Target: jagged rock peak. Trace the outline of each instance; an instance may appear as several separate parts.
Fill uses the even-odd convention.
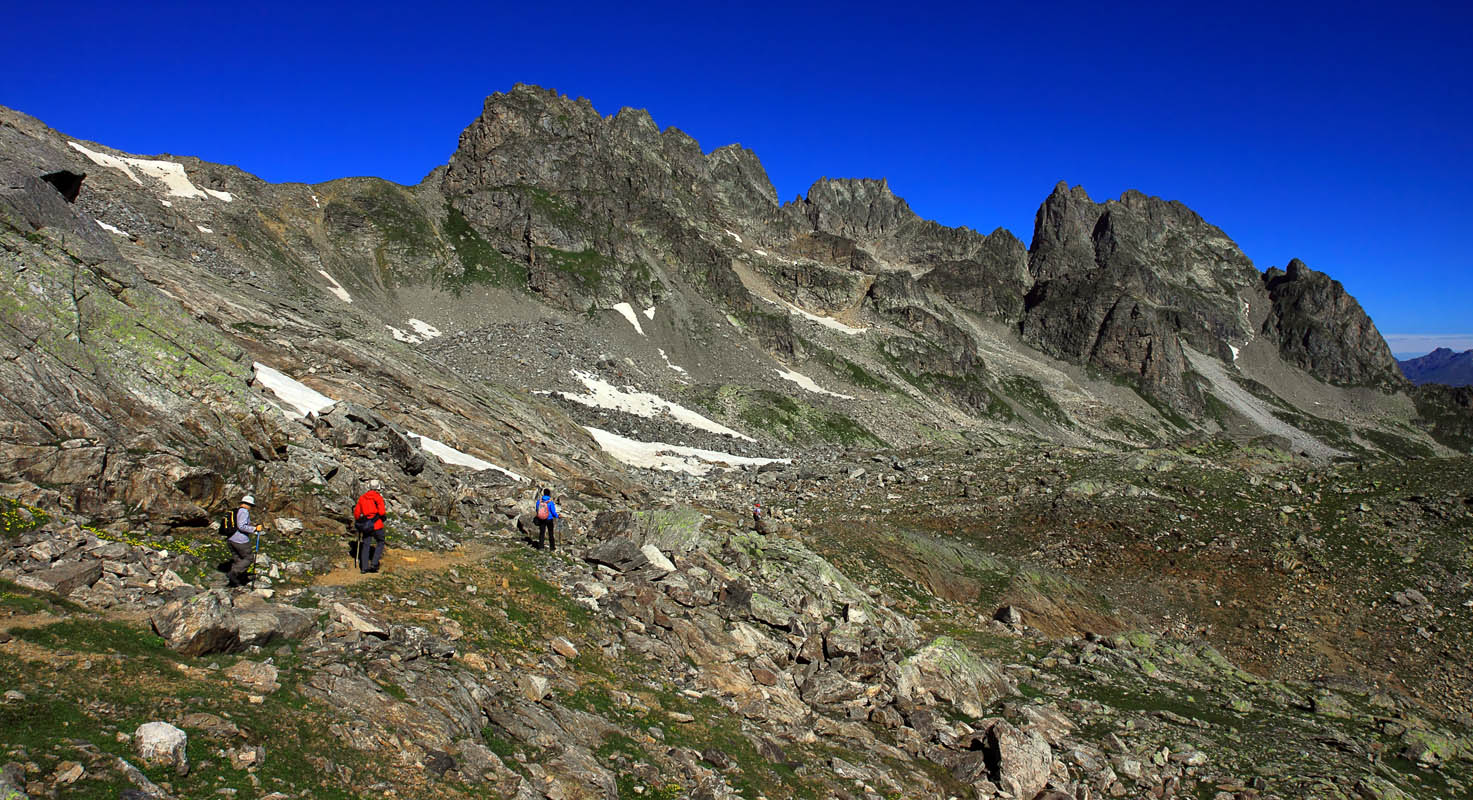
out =
[[[553,90],[519,83],[507,92],[487,96],[480,116],[467,127],[443,177],[443,190],[453,198],[476,190],[508,186],[531,186],[554,193],[592,191],[627,198],[633,192],[661,205],[675,204],[691,211],[691,198],[711,188],[740,209],[777,205],[776,192],[756,155],[739,145],[728,145],[704,154],[698,142],[676,127],[660,128],[646,109],[624,108],[609,117],[602,117],[587,98],[572,99]]]
[[[890,189],[887,179],[832,179],[825,177],[815,182],[810,188],[804,201],[805,214],[817,230],[858,240],[874,240],[892,233],[902,224],[919,219],[907,203]]]
[[[1340,282],[1310,268],[1296,257],[1290,260],[1285,269],[1271,268],[1263,273],[1262,280],[1272,302],[1272,312],[1262,325],[1264,335],[1277,342],[1282,358],[1324,379],[1341,384],[1399,387],[1406,382],[1387,344],[1368,315]]]

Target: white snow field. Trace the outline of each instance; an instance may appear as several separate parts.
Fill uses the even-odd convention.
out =
[[[643,311],[644,316],[649,320],[653,321],[655,314],[656,310],[656,306],[651,306]]]
[[[643,336],[645,335],[631,304],[627,302],[621,302],[612,306],[612,309],[624,316],[639,334]]]
[[[854,399],[853,396],[837,393],[823,388],[810,378],[806,376],[791,370],[775,369],[779,376],[788,381],[792,382],[807,391],[817,394],[830,396],[841,399]]]
[[[426,322],[411,317],[408,321],[411,328],[415,330],[417,334],[425,340],[433,339],[442,335],[442,332],[432,325]]]
[[[289,419],[301,419],[310,414],[321,414],[332,408],[336,401],[270,367],[256,361],[253,365],[256,380],[275,395],[285,406],[277,406]],[[444,463],[468,467],[477,470],[491,469],[507,475],[519,481],[529,482],[528,478],[480,458],[463,452],[435,439],[411,432],[407,435],[418,439],[424,451],[439,458]]]
[[[815,314],[799,307],[779,297],[779,302],[774,302],[764,297],[763,299],[770,303],[785,308],[789,313],[798,315],[823,326],[847,335],[859,335],[865,333],[868,329],[849,326],[833,318]]]
[[[318,272],[332,284],[328,289],[345,302],[349,303],[353,302],[351,295],[340,285],[336,279],[324,270],[319,269]]]
[[[750,437],[707,418],[696,412],[647,392],[616,387],[591,373],[575,370],[571,373],[580,380],[588,390],[588,394],[561,393],[563,397],[587,406],[625,412],[648,418],[654,418],[666,413],[679,423],[695,428],[747,441],[755,441]]]
[[[191,183],[182,165],[175,162],[115,156],[94,151],[73,140],[68,144],[98,165],[120,170],[136,183],[142,185],[143,181],[138,176],[138,172],[157,179],[168,188],[169,195],[173,196],[202,199],[212,197],[229,203],[234,199],[230,193],[216,190],[201,190]]]
[[[114,226],[99,220],[95,220],[100,227],[106,231],[118,235],[131,238],[131,235],[124,231]]]
[[[686,369],[671,362],[664,350],[658,348],[656,349],[668,368],[680,374],[683,380],[688,377],[688,373]]]
[[[311,413],[320,414],[336,405],[334,400],[270,367],[256,361],[253,365],[256,380],[275,394],[279,400],[291,407],[282,409],[288,417],[296,419],[302,418]]]
[[[399,328],[389,325],[385,325],[395,339],[402,342],[413,344],[418,344],[443,335],[441,331],[429,323],[412,318],[408,322],[409,326],[414,329],[415,333],[411,334]]]
[[[716,466],[725,465],[733,466],[760,465],[771,463],[790,463],[790,459],[777,459],[744,457],[715,451],[656,442],[643,442],[618,435],[601,429],[584,426],[604,450],[617,460],[628,465],[641,468],[681,472],[702,477]]]
[[[456,449],[440,441],[409,431],[408,435],[418,439],[423,450],[435,456],[445,463],[468,467],[479,471],[488,469],[496,471],[522,482],[530,482],[530,479],[517,473]]]

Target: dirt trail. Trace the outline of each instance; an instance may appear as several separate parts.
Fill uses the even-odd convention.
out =
[[[1289,440],[1295,449],[1307,453],[1314,458],[1326,460],[1336,456],[1345,455],[1343,451],[1330,447],[1306,432],[1275,417],[1264,403],[1241,386],[1226,373],[1221,362],[1216,359],[1183,346],[1183,350],[1193,369],[1208,379],[1212,386],[1213,394],[1252,421],[1267,433],[1282,436]]]
[[[494,553],[495,549],[483,543],[471,543],[451,552],[435,552],[389,548],[385,553],[378,573],[361,574],[356,566],[337,565],[329,572],[319,575],[314,580],[312,584],[322,586],[347,586],[369,581],[388,574],[402,574],[447,569],[457,565],[480,560]]]

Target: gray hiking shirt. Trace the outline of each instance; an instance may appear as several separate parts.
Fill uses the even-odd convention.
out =
[[[256,533],[256,527],[251,524],[249,509],[243,507],[236,509],[235,518],[235,531],[227,540],[238,544],[249,543],[250,535]]]

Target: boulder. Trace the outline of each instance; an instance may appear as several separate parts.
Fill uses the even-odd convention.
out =
[[[331,618],[336,621],[363,635],[376,637],[382,639],[387,639],[389,635],[388,625],[379,616],[362,604],[334,602],[331,609]]]
[[[608,566],[621,571],[631,571],[649,564],[649,559],[638,544],[628,538],[619,538],[600,543],[590,550],[587,559],[591,562]]]
[[[248,689],[264,694],[274,691],[281,687],[277,680],[279,671],[273,664],[243,660],[224,670],[225,675]]]
[[[242,597],[238,608],[224,590],[216,589],[186,598],[173,600],[156,611],[151,618],[152,627],[166,642],[171,649],[186,655],[198,656],[210,653],[235,651],[251,646],[264,645],[278,640],[300,638],[314,625],[312,613],[294,607],[272,604],[252,596]]]
[[[1053,765],[1052,752],[1046,740],[1038,733],[1021,731],[1006,721],[997,720],[990,725],[982,738],[982,751],[986,760],[990,779],[1004,790],[1019,798],[1033,798],[1046,787]]]
[[[551,685],[547,678],[533,674],[523,674],[517,678],[516,684],[522,695],[532,702],[539,702],[551,693]]]
[[[258,606],[253,606],[246,609],[237,609],[234,619],[236,632],[240,647],[261,646],[283,640],[299,639],[313,627],[314,617],[308,612],[294,607],[263,602]]]
[[[993,703],[1015,691],[999,666],[975,655],[959,642],[943,635],[900,663],[896,692],[897,698],[923,705],[938,701],[952,704],[967,715],[980,718]]]
[[[650,566],[654,569],[660,572],[669,573],[676,571],[676,567],[657,547],[652,544],[645,544],[640,550]]]
[[[213,590],[188,598],[171,601],[156,611],[151,618],[152,627],[164,639],[170,648],[185,655],[197,656],[209,653],[226,652],[239,648],[239,638],[229,597],[223,590]]]
[[[93,585],[102,575],[103,565],[100,560],[88,558],[82,561],[68,563],[31,573],[27,577],[26,586],[52,592],[64,596],[79,588]]]
[[[135,751],[147,763],[173,767],[179,775],[187,774],[188,764],[186,748],[187,744],[187,736],[184,731],[166,722],[154,721],[139,726],[133,736],[133,744]]]

